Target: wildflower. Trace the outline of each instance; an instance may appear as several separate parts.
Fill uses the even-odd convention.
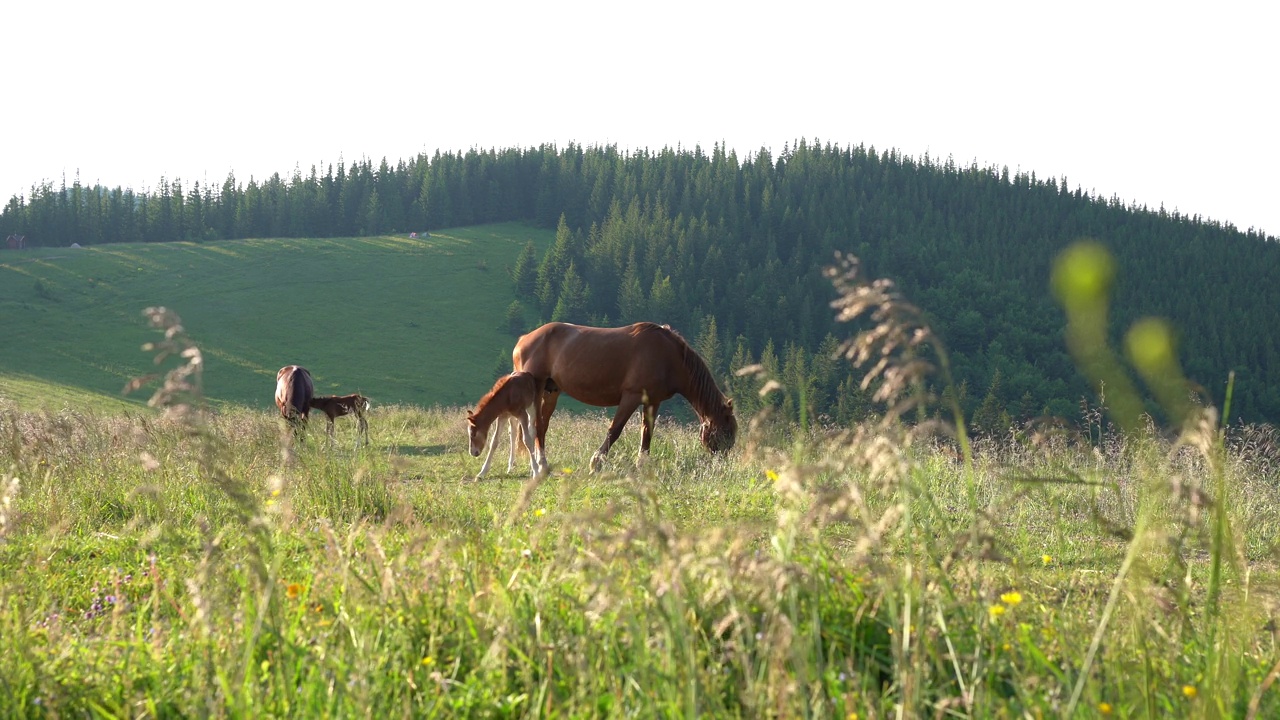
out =
[[[1042,561],[1043,565],[1050,565],[1054,559],[1049,555],[1045,553],[1042,557]]]
[[[527,548],[522,551],[522,556],[527,559],[531,558],[532,554],[531,550]]]
[[[434,665],[436,660],[431,656],[429,655],[424,657],[421,661],[421,665],[425,667],[430,667]]]
[[[573,469],[567,467],[562,469],[562,473],[566,475],[569,475],[573,473]]]
[[[535,517],[539,517],[544,516],[546,512],[545,508],[538,508],[533,513]]]
[[[1183,695],[1189,699],[1193,699],[1197,696],[1198,692],[1197,688],[1193,685],[1184,685],[1182,688]]]
[[[295,582],[287,585],[286,590],[286,597],[291,600],[297,599],[302,593],[302,588],[301,584]]]
[[[775,471],[770,469],[771,470],[766,470],[766,477],[772,482],[778,482],[779,476]]]
[[[1104,701],[1098,703],[1098,709],[1101,714],[1106,715],[1111,714],[1113,709],[1111,705]]]
[[[271,495],[273,498],[279,496],[281,492],[280,488],[276,488],[271,490]]]
[[[987,609],[992,620],[995,620],[1005,613],[1005,607],[1002,605],[996,604],[991,606]]]
[[[1002,602],[1012,607],[1017,605],[1023,600],[1019,591],[1012,591],[1011,592],[1005,593],[1000,596]]]

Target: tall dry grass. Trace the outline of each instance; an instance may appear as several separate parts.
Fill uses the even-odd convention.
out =
[[[28,716],[457,716],[972,717],[1027,716],[1267,717],[1277,711],[1275,626],[1276,441],[1270,428],[1224,428],[1204,403],[1177,404],[1170,430],[1113,409],[1124,362],[1095,348],[1081,363],[1108,384],[1108,405],[1071,425],[1040,424],[1001,438],[969,439],[957,408],[942,406],[946,349],[890,283],[863,283],[852,260],[833,270],[842,318],[866,323],[843,350],[869,367],[867,386],[884,405],[883,415],[859,427],[781,432],[767,415],[750,420],[740,449],[726,459],[703,455],[693,430],[661,421],[649,463],[634,468],[635,438],[623,437],[602,474],[586,473],[586,462],[608,424],[603,415],[556,416],[550,438],[552,477],[537,483],[513,476],[472,483],[462,410],[374,406],[371,448],[324,444],[318,433],[296,444],[267,413],[204,407],[199,354],[172,313],[153,312],[162,357],[155,415],[97,415],[0,407],[0,651],[0,716]]]

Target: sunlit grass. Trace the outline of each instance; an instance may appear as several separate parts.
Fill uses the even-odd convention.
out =
[[[938,549],[965,547],[970,521],[960,465],[940,452],[923,451],[907,486],[884,488],[860,471],[828,464],[843,451],[814,435],[803,452],[828,468],[790,465],[797,447],[740,449],[725,461],[704,454],[691,427],[660,422],[651,460],[637,472],[634,429],[614,448],[606,473],[589,474],[585,465],[608,425],[604,416],[556,416],[548,442],[553,474],[537,487],[499,463],[486,481],[471,480],[480,461],[466,454],[463,409],[374,408],[371,447],[354,450],[354,424],[339,421],[337,443],[327,449],[319,426],[282,464],[280,424],[266,411],[226,408],[206,425],[221,471],[249,493],[251,516],[207,478],[200,442],[173,421],[71,412],[3,412],[0,424],[16,486],[0,547],[0,715],[45,709],[60,715],[154,707],[154,714],[431,714],[802,714],[807,707],[829,717],[890,715],[901,701],[925,715],[952,702],[962,714],[1054,714],[1062,709],[1126,548],[1093,515],[1129,520],[1146,480],[1195,470],[1154,445],[1040,450],[1008,444],[979,445],[975,468],[991,540],[952,559]],[[1143,688],[1151,685],[1160,715],[1194,716],[1253,691],[1277,656],[1263,629],[1275,599],[1275,567],[1266,551],[1249,558],[1248,601],[1231,621],[1253,629],[1241,662],[1250,681],[1239,688],[1208,688],[1191,660],[1204,631],[1179,609],[1181,585],[1191,608],[1202,603],[1206,558],[1184,551],[1185,571],[1157,544],[1139,553],[1142,579],[1118,607],[1084,696],[1088,707],[1142,714]],[[1230,474],[1243,547],[1269,547],[1280,501],[1265,453],[1235,454]],[[856,489],[874,509],[903,505],[911,521],[880,537],[854,515],[828,512]],[[1111,493],[1090,485],[1034,484],[1019,479],[1038,468],[1120,483]],[[904,562],[922,562],[911,582],[900,574]]]

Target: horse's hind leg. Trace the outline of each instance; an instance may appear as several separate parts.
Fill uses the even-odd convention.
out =
[[[658,404],[647,405],[647,404],[642,407],[642,418],[641,445],[637,461],[637,465],[641,465],[648,456],[658,409]]]
[[[545,463],[541,459],[536,449],[535,440],[535,418],[533,405],[527,411],[511,418],[511,426],[513,430],[518,421],[522,436],[529,451],[530,460],[531,478],[537,478],[540,473],[545,475]]]
[[[507,426],[510,446],[507,472],[510,474],[514,468],[514,463],[517,452],[517,445],[518,441],[517,432],[517,425],[524,422],[513,415],[507,417]],[[525,443],[530,453],[530,457],[533,458],[533,438],[525,433]]]

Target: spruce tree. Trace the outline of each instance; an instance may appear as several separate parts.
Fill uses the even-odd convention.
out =
[[[535,247],[532,241],[528,241],[525,245],[512,270],[512,279],[517,296],[525,298],[535,298],[538,279],[538,266]]]

